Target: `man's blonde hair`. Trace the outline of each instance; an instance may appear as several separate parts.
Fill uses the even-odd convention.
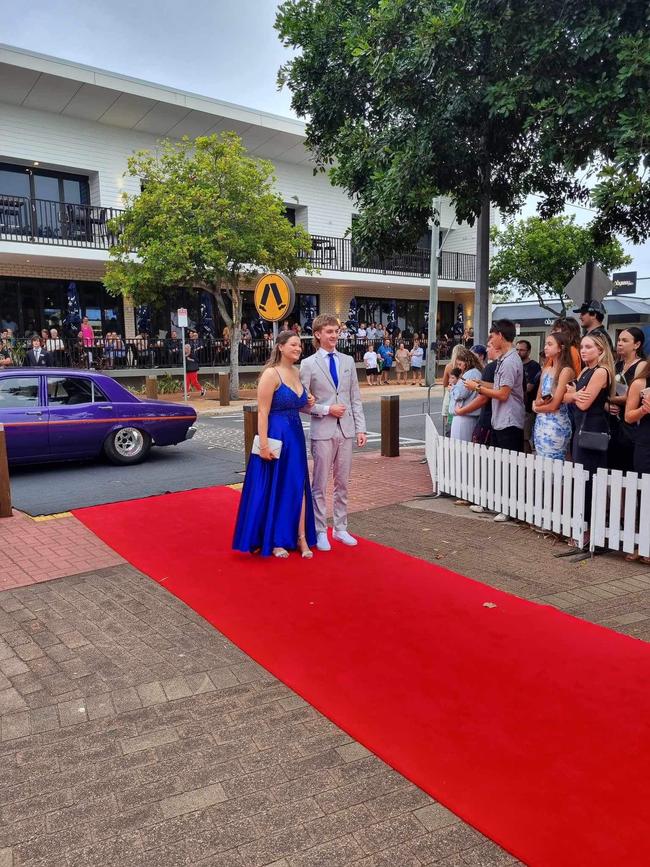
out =
[[[340,327],[340,320],[335,316],[331,314],[320,314],[315,317],[312,323],[313,343],[317,350],[320,346],[320,341],[316,331],[320,331],[324,326],[332,325]]]

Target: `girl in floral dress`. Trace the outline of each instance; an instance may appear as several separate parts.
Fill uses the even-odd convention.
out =
[[[563,401],[568,385],[573,379],[575,375],[572,362],[570,341],[566,334],[558,331],[549,334],[546,339],[544,351],[546,364],[541,373],[537,397],[533,404],[533,411],[537,414],[533,434],[535,452],[545,458],[564,460],[567,454],[572,434],[572,428],[568,407]]]

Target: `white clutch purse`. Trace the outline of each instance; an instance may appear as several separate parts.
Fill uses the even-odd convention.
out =
[[[268,444],[271,451],[275,456],[277,458],[279,458],[282,448],[282,441],[277,439],[268,438]],[[260,454],[260,444],[259,435],[255,435],[252,446],[251,453],[258,455]]]

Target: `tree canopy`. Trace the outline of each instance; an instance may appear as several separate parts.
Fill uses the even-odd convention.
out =
[[[598,208],[594,228],[604,237],[618,230],[637,242],[650,234],[650,188],[647,143],[650,136],[650,6],[643,0],[323,0],[283,0],[275,24],[285,44],[299,53],[280,70],[279,81],[291,87],[293,109],[308,120],[308,142],[321,166],[358,201],[361,213],[352,231],[358,248],[380,252],[415,243],[428,219],[433,195],[450,195],[459,219],[473,223],[488,199],[505,214],[515,214],[529,193],[541,195],[540,214],[547,217],[561,212],[565,202],[593,200]]]
[[[130,296],[136,303],[159,302],[175,287],[183,286],[204,289],[213,294],[223,318],[231,328],[231,389],[234,397],[238,391],[238,357],[242,304],[242,290],[262,272],[280,270],[292,276],[298,269],[310,270],[301,252],[310,248],[310,238],[301,227],[293,227],[285,217],[283,200],[273,189],[273,164],[247,156],[241,141],[233,132],[177,142],[162,141],[159,152],[139,151],[128,159],[128,174],[141,180],[141,194],[124,196],[125,210],[112,226],[117,241],[110,251],[105,283],[110,292]]]
[[[564,288],[581,266],[590,259],[607,272],[629,263],[632,259],[625,254],[618,239],[597,240],[589,228],[577,225],[573,217],[559,216],[546,220],[536,217],[509,223],[502,230],[493,229],[493,239],[498,249],[492,259],[490,271],[490,284],[500,292],[502,298],[522,298],[534,296],[542,307],[555,313],[555,309],[544,302],[551,299],[560,301],[563,313],[567,312]]]

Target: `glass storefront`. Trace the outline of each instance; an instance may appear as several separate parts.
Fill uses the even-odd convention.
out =
[[[162,304],[151,306],[151,332],[153,336],[167,336],[172,327],[172,318],[178,308],[183,307],[187,309],[189,326],[200,331],[200,290],[178,289],[171,292]],[[312,321],[319,311],[319,295],[297,293],[294,310],[288,318],[292,326],[296,321],[303,327]],[[254,306],[252,290],[243,291],[242,322],[250,326],[260,318]],[[217,338],[222,335],[225,324],[215,302],[214,307],[214,316]],[[226,306],[231,307],[229,302],[226,298]]]
[[[428,301],[418,301],[391,299],[363,298],[357,298],[357,321],[361,322],[381,324],[385,325],[392,319],[396,319],[400,331],[415,332],[420,333],[426,330],[426,320],[428,308]]]
[[[98,336],[112,330],[123,333],[124,326],[121,300],[109,295],[101,282],[60,280],[42,280],[31,278],[0,277],[0,326],[12,329],[17,336],[28,336],[45,328],[57,328],[63,335],[66,329],[64,323],[67,307],[69,286],[73,281],[78,292],[81,314],[88,317]]]

